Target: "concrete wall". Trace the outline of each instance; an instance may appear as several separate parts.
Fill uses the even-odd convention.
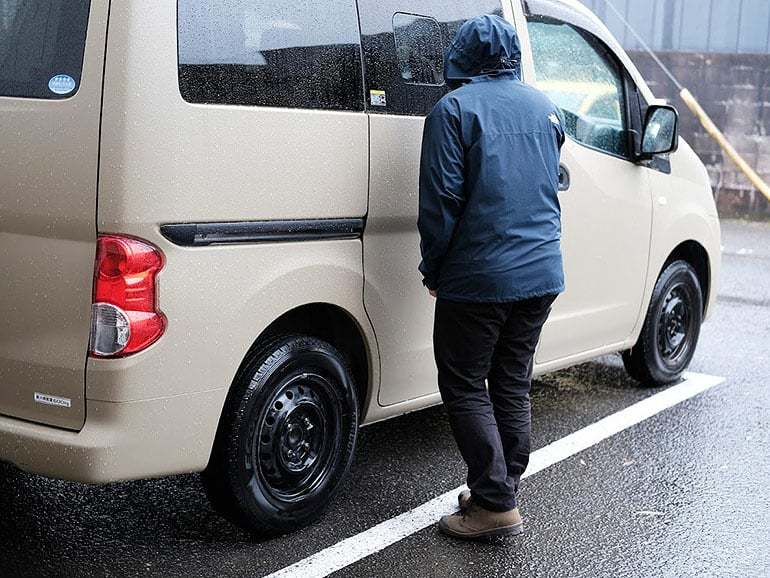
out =
[[[747,161],[766,181],[770,183],[770,54],[735,54],[659,52],[658,55],[679,81],[692,92],[717,125]],[[747,215],[770,218],[770,203],[752,187],[746,178],[722,153],[718,145],[706,133],[678,96],[678,90],[645,52],[629,52],[657,97],[667,99],[677,106],[681,116],[681,134],[694,148],[708,168],[720,212],[725,215]]]

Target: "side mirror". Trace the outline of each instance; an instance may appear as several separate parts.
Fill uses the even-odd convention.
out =
[[[676,151],[678,147],[678,126],[679,120],[678,113],[672,105],[649,105],[647,112],[642,137],[641,150],[639,156],[641,160],[650,159],[657,155],[664,154]]]

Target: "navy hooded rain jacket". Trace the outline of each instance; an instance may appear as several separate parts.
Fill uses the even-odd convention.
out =
[[[445,79],[452,90],[439,101],[426,119],[422,147],[418,228],[421,236],[422,261],[419,268],[429,289],[437,289],[439,298],[470,302],[510,302],[564,291],[564,280],[560,242],[560,208],[558,198],[559,155],[564,136],[561,112],[543,93],[519,81],[520,50],[515,29],[500,17],[489,15],[470,19],[459,30],[445,57]]]

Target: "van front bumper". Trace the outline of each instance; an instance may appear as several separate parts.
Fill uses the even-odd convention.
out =
[[[87,418],[84,426],[78,433],[0,416],[0,461],[10,462],[25,471],[56,478],[91,483],[102,483],[201,471],[207,466],[217,427],[217,420],[200,419],[210,414],[210,408],[221,406],[227,390],[213,390],[199,393],[147,400],[117,403],[91,400],[87,401]]]

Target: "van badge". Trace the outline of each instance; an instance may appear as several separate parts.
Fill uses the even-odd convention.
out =
[[[372,106],[386,106],[386,94],[384,90],[370,90],[370,102]]]
[[[63,95],[71,93],[76,88],[76,82],[71,76],[64,74],[58,74],[51,78],[48,83],[49,90],[56,94]]]
[[[37,392],[34,392],[34,401],[37,403],[59,407],[70,408],[71,406],[71,399]]]

